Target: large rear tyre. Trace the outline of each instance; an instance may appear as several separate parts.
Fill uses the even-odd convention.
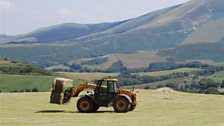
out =
[[[92,100],[89,98],[83,97],[79,99],[77,103],[77,108],[79,112],[85,113],[89,113],[93,111],[93,107],[94,107]]]
[[[113,109],[114,107],[115,112],[119,112],[121,113],[124,112],[122,113],[127,112],[130,110],[130,104],[128,100],[126,98],[122,97],[118,97],[114,102],[113,105]]]
[[[131,106],[129,111],[133,111],[136,107],[137,106]]]

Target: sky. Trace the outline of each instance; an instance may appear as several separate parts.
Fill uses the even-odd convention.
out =
[[[0,0],[0,34],[12,35],[26,33],[41,27],[45,27],[58,24],[65,23],[76,23],[89,24],[107,22],[119,21],[137,17],[150,12],[189,1],[190,0]]]

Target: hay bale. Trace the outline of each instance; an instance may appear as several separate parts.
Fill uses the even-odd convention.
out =
[[[63,97],[65,96],[65,93],[66,89],[71,89],[69,88],[73,87],[73,80],[68,79],[64,78],[55,78],[55,79],[52,85],[52,90],[50,98],[50,103],[57,104],[64,104],[70,102],[71,97],[70,99],[70,97],[68,98]]]

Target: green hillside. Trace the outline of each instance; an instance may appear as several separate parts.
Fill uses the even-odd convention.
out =
[[[6,74],[17,74],[32,75],[52,75],[52,73],[51,73],[46,70],[42,69],[30,64],[22,62],[16,61],[0,60],[0,75],[1,73]]]
[[[35,88],[39,91],[46,91],[50,89],[52,83],[55,76],[53,76],[53,74],[43,69],[37,67],[33,65],[26,63],[17,61],[1,60],[0,61],[0,89],[2,92],[21,91],[21,92],[26,90],[27,91],[31,91]]]
[[[188,44],[201,43],[205,42],[210,43],[215,43],[219,41],[224,38],[223,32],[224,22],[224,18],[220,18],[222,19],[212,20],[210,21],[197,28],[195,26],[195,31],[193,32],[186,38],[185,39],[183,43],[184,44]]]
[[[217,43],[208,43],[204,44],[200,43],[192,45],[181,45],[176,47],[172,49],[165,49],[160,51],[159,54],[161,56],[169,57],[174,60],[177,61],[194,60],[208,60],[210,59],[217,62],[222,62],[224,59],[224,38]]]

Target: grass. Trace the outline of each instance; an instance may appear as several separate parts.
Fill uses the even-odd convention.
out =
[[[216,66],[224,66],[224,62],[215,62],[209,65]]]
[[[124,86],[124,88],[129,89],[131,89],[133,86],[138,89],[143,89],[147,86],[148,86],[153,89],[154,89],[158,88],[156,87],[160,85],[164,86],[169,83],[178,84],[179,85],[183,85],[185,80],[189,79],[189,77],[183,77],[185,78],[182,77],[180,78],[175,78],[162,81],[155,82],[143,84],[135,85],[128,86]]]
[[[51,87],[52,81],[53,83],[54,78],[59,77],[65,77],[63,76],[58,75],[56,76],[41,76],[23,75],[14,75],[4,74],[0,74],[0,90],[3,92],[8,92],[17,90],[18,91],[26,89],[31,89],[36,88],[40,91],[42,92],[45,91],[49,91]],[[79,84],[79,80],[78,79],[74,79],[74,86],[77,86]]]
[[[146,76],[160,76],[167,75],[180,72],[185,72],[189,73],[199,71],[202,69],[194,68],[178,68],[180,69],[168,70],[161,71],[151,72],[145,72],[137,73],[138,75],[143,76],[143,75]]]
[[[218,83],[222,82],[224,79],[224,72],[219,72],[221,73],[217,73],[207,77],[205,78],[209,78],[213,80]]]
[[[62,70],[69,70],[70,68],[69,67],[62,64],[58,65],[45,68],[48,70],[52,70],[56,69],[57,71],[57,69]]]
[[[224,20],[222,17],[221,19],[215,20],[211,20],[206,23],[205,23],[199,28],[193,32],[186,38],[185,39],[183,43],[186,44],[193,44],[203,42],[207,42],[214,43],[218,41],[224,37],[222,33],[223,29],[222,28],[224,25]],[[217,31],[215,32],[209,32],[211,31]]]
[[[36,66],[23,62],[17,61],[10,61],[0,60],[0,75],[1,73],[8,74],[21,74],[26,75],[24,74],[29,75],[52,75],[51,73],[44,69],[36,67]]]
[[[16,75],[0,74],[0,89],[4,92],[9,92],[15,90],[20,90],[29,89],[38,88],[39,91],[45,91],[49,90],[53,81],[55,77],[56,76],[41,76],[23,75]]]
[[[0,119],[1,125],[8,126],[54,126],[70,125],[87,126],[91,125],[92,126],[104,125],[111,126],[134,126],[138,125],[145,126],[224,126],[224,119],[223,121],[224,114],[224,97],[216,95],[206,95],[192,94],[173,92],[168,93],[164,92],[151,91],[147,90],[140,90],[137,97],[138,99],[138,105],[136,109],[132,112],[124,113],[114,113],[112,108],[100,108],[99,111],[100,112],[88,114],[82,113],[78,113],[75,105],[77,101],[77,98],[73,98],[71,104],[59,106],[60,105],[49,104],[49,99],[50,93],[0,93],[0,104],[1,110]]]
[[[224,92],[224,88],[220,88],[218,89],[220,92]]]

